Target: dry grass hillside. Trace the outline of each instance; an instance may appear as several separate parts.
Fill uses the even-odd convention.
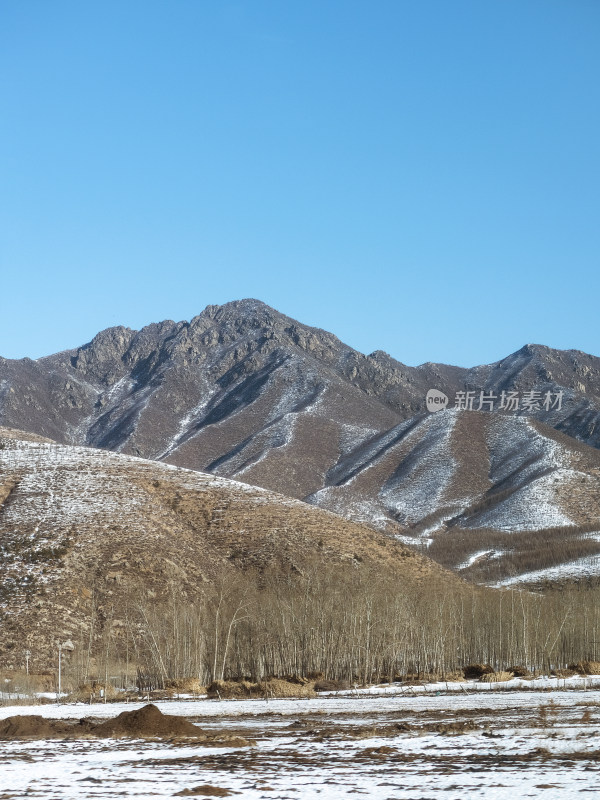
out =
[[[435,580],[441,585],[458,586],[461,581],[426,558],[375,531],[299,501],[233,481],[141,459],[88,448],[60,445],[36,436],[0,428],[0,610],[1,618],[0,657],[5,667],[20,667],[25,649],[32,652],[32,664],[42,666],[52,661],[56,641],[72,640],[80,651],[94,649],[108,629],[115,634],[127,627],[131,604],[142,600],[149,609],[176,597],[178,603],[193,604],[212,581],[234,580],[239,571],[255,571],[257,576],[275,572],[284,576],[301,575],[316,564],[342,565],[358,577],[364,569],[392,571],[408,593]]]

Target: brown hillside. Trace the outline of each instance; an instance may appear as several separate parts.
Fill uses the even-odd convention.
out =
[[[93,449],[53,444],[35,437],[18,438],[11,432],[0,428],[0,488],[5,487],[0,507],[1,583],[1,619],[0,656],[5,667],[21,666],[25,649],[32,651],[32,664],[41,667],[53,663],[55,642],[70,639],[81,649],[98,640],[109,627],[113,633],[123,629],[132,597],[144,598],[151,606],[176,594],[178,601],[194,601],[215,576],[253,568],[260,574],[268,569],[299,575],[313,563],[344,564],[351,571],[379,565],[395,570],[399,582],[414,588],[431,578],[454,585],[461,581],[432,562],[378,532],[307,504],[247,485],[163,464]]]

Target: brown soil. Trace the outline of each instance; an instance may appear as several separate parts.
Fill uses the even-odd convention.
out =
[[[201,729],[182,717],[173,715],[164,715],[154,704],[149,704],[140,709],[123,712],[113,719],[97,725],[93,730],[93,735],[101,737],[133,737],[137,738],[168,737],[189,737],[200,738],[204,735]]]
[[[39,715],[16,715],[5,719],[0,722],[0,740],[27,739],[45,739],[78,737],[88,735],[95,726],[83,719],[75,724],[59,720],[47,719]]]
[[[221,797],[230,796],[233,794],[239,794],[239,792],[235,792],[219,787],[206,784],[177,792],[174,796],[190,796],[213,797]]]
[[[451,722],[445,723],[440,723],[432,725],[424,726],[424,729],[433,731],[443,735],[461,734],[479,729],[479,726],[472,720],[459,720]]]
[[[358,752],[355,757],[382,758],[397,753],[397,750],[395,748],[384,745],[379,747],[370,747]]]
[[[180,741],[200,740],[209,745],[243,747],[256,743],[239,736],[233,731],[204,733],[200,728],[182,717],[173,715],[164,715],[155,705],[149,704],[140,709],[122,712],[115,718],[98,724],[84,718],[78,721],[56,720],[48,719],[38,715],[20,715],[9,717],[0,722],[0,740],[37,739],[63,739],[96,737],[105,738],[162,738]]]

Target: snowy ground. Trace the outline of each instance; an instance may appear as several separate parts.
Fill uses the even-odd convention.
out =
[[[263,798],[296,798],[306,800],[347,798],[357,794],[380,800],[437,800],[542,798],[546,799],[597,796],[600,777],[600,690],[581,687],[577,690],[527,691],[523,690],[449,694],[432,691],[414,696],[375,693],[352,697],[330,696],[313,700],[217,701],[206,700],[159,703],[163,712],[184,715],[207,731],[230,730],[256,741],[256,747],[230,748],[153,741],[99,740],[20,742],[0,742],[0,784],[3,798],[155,798],[179,796],[228,796],[214,792],[215,787],[252,800]],[[123,705],[1,707],[0,716],[38,712],[48,717],[115,716]],[[213,787],[206,795],[195,787]]]

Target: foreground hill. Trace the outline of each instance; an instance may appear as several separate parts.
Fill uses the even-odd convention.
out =
[[[25,650],[32,651],[32,664],[48,664],[56,641],[71,639],[83,649],[101,640],[107,629],[124,629],[129,606],[147,602],[152,606],[172,597],[185,606],[199,599],[205,587],[216,580],[231,581],[238,571],[292,575],[335,563],[358,573],[365,567],[392,570],[410,593],[432,579],[453,587],[461,582],[432,562],[371,529],[281,495],[233,481],[141,459],[88,448],[59,445],[36,436],[0,429],[0,605],[2,620],[0,655],[3,665],[21,664]]]

